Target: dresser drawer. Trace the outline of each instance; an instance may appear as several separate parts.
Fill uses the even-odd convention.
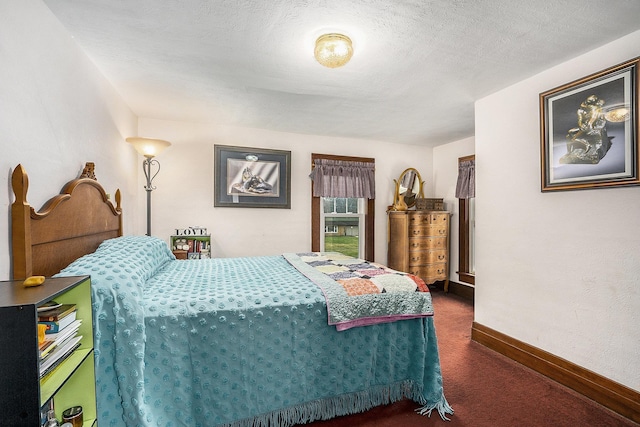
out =
[[[422,250],[432,250],[447,249],[447,237],[409,237],[409,252],[417,251]]]
[[[443,249],[444,250],[424,251],[410,251],[409,256],[409,263],[410,267],[415,266],[438,263],[443,263],[447,261],[447,251]]]
[[[431,223],[431,217],[432,216],[427,213],[423,213],[415,212],[417,213],[412,213],[409,217],[409,228],[414,227],[427,225]]]
[[[449,214],[447,213],[432,213],[431,215],[431,219],[430,224],[433,225],[439,225],[444,227],[448,227],[449,221]]]
[[[448,227],[445,225],[427,225],[423,226],[414,226],[409,228],[409,237],[432,236],[447,236],[448,232]]]
[[[444,212],[443,213],[429,212],[420,212],[416,211],[411,213],[409,217],[409,227],[413,226],[432,225],[441,225],[446,226],[449,221],[449,214]]]
[[[409,269],[409,273],[420,277],[427,283],[432,283],[438,280],[447,280],[447,263],[438,263],[440,264],[427,265],[429,266],[411,267]]]

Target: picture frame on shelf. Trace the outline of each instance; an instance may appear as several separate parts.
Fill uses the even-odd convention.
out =
[[[638,143],[638,89],[639,83],[638,68],[640,57],[631,60],[539,94],[540,107],[541,157],[541,192],[640,185],[638,170],[640,159]]]
[[[291,209],[291,151],[219,145],[214,145],[214,207],[272,208]]]

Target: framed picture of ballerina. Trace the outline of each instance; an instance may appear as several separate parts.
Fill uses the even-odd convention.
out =
[[[640,57],[626,62],[540,94],[541,152],[541,191],[570,190],[635,185],[640,185],[638,170],[640,159],[638,143],[638,88],[639,84],[638,67]]]
[[[214,207],[278,208],[291,209],[291,188],[290,180],[291,162],[291,152],[287,151],[233,146],[214,145]]]

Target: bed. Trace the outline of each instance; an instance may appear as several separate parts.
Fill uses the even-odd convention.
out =
[[[37,213],[26,202],[28,180],[24,168],[17,166],[11,179],[16,200],[12,206],[13,266],[15,279],[34,274],[57,275],[91,275],[95,329],[98,418],[100,426],[289,426],[358,412],[407,398],[420,404],[419,412],[429,416],[434,409],[444,418],[452,412],[444,394],[429,291],[402,294],[399,289],[417,283],[414,277],[338,254],[303,253],[272,256],[201,260],[176,260],[164,240],[147,236],[122,236],[122,212],[118,193],[115,208],[92,174],[71,181]],[[384,287],[397,313],[369,294],[341,297],[339,276],[359,274],[358,288],[366,281]],[[347,306],[345,300],[360,302]],[[40,254],[47,260],[42,265]]]

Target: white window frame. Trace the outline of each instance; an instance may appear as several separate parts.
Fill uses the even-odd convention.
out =
[[[365,245],[365,221],[367,204],[365,198],[358,198],[358,213],[339,213],[335,212],[336,202],[334,197],[334,202],[333,213],[324,213],[324,204],[325,200],[330,198],[320,197],[320,222],[322,230],[326,230],[326,225],[325,220],[327,217],[340,218],[349,218],[358,217],[358,258],[364,259]],[[324,233],[320,239],[320,251],[325,252],[325,244]],[[346,205],[348,211],[348,202]]]
[[[475,263],[476,259],[475,252],[475,209],[475,198],[472,198],[468,200],[469,202],[469,265],[470,273],[475,274]]]

